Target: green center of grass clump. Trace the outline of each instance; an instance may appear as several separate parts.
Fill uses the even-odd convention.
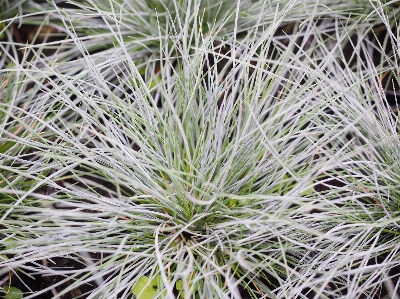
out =
[[[136,170],[135,175],[142,177],[143,189],[136,189],[139,198],[130,201],[134,205],[129,223],[132,238],[135,242],[135,251],[145,252],[156,257],[143,258],[146,265],[136,277],[131,291],[140,299],[155,298],[169,292],[183,299],[184,294],[198,298],[215,298],[225,293],[239,292],[239,285],[243,292],[262,293],[279,286],[279,279],[285,279],[287,270],[295,266],[297,246],[279,236],[281,230],[289,234],[296,234],[292,227],[296,221],[289,218],[296,213],[295,201],[310,194],[312,180],[305,184],[303,179],[310,171],[307,165],[301,165],[292,152],[286,149],[289,141],[283,141],[284,137],[292,136],[291,150],[300,151],[306,141],[295,134],[299,131],[278,116],[287,108],[278,106],[269,115],[271,123],[267,120],[259,121],[253,117],[260,107],[252,105],[248,98],[241,99],[239,95],[225,89],[226,96],[221,103],[208,101],[206,89],[202,82],[190,77],[183,79],[178,72],[178,82],[171,95],[165,98],[164,111],[156,112],[151,124],[144,125],[142,136],[137,136],[139,150],[137,156],[149,163],[145,171]],[[291,260],[283,262],[282,250],[290,252]],[[154,279],[162,279],[162,286],[155,287]],[[313,233],[299,232],[305,239]],[[187,86],[185,92],[180,88],[181,84]],[[303,157],[303,162],[312,159]],[[268,132],[272,124],[274,129]]]

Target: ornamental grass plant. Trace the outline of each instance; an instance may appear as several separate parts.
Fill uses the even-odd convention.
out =
[[[398,33],[395,16],[399,9],[398,2],[369,1],[332,5],[325,1],[227,1],[216,4],[208,1],[100,1],[52,1],[34,4],[46,15],[45,24],[53,24],[68,36],[61,40],[29,45],[17,44],[8,30],[2,53],[0,121],[0,228],[0,277],[2,285],[18,287],[23,293],[23,298],[352,298],[399,298],[399,124],[395,105],[398,87]],[[39,20],[40,11],[22,16],[26,22]],[[391,104],[386,98],[388,89],[395,100]],[[54,51],[53,56],[43,55],[42,50]],[[22,47],[25,55],[17,55]]]

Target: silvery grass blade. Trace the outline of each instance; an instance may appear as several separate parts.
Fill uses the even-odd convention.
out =
[[[329,204],[336,209],[341,223],[338,227],[352,226],[352,232],[346,236],[357,242],[353,250],[339,246],[335,254],[342,252],[347,256],[340,261],[348,269],[336,270],[324,280],[333,281],[342,288],[342,297],[349,298],[384,296],[391,298],[398,298],[399,290],[399,206],[399,191],[400,183],[399,168],[400,158],[398,149],[399,145],[399,118],[396,94],[391,104],[386,97],[386,89],[398,90],[399,82],[398,46],[399,36],[392,28],[393,20],[384,13],[380,14],[379,4],[376,12],[382,18],[381,22],[386,29],[386,36],[372,35],[368,37],[365,27],[357,31],[357,36],[351,43],[355,59],[350,63],[348,58],[340,53],[341,61],[348,62],[350,67],[346,68],[346,77],[340,71],[343,67],[339,64],[330,66],[333,85],[328,89],[334,94],[326,99],[328,112],[313,120],[320,125],[328,123],[336,124],[324,134],[336,134],[324,153],[337,161],[327,169],[328,181],[337,180],[337,187],[330,185],[331,191],[337,193],[337,198]],[[338,276],[335,280],[333,276],[335,272]],[[378,61],[374,53],[378,52]],[[385,81],[389,76],[390,80]]]
[[[0,44],[0,50],[2,59],[0,61],[0,96],[1,100],[0,105],[0,147],[1,157],[3,162],[1,166],[3,171],[9,175],[2,174],[1,186],[12,190],[16,185],[24,186],[28,186],[34,182],[27,180],[29,170],[29,166],[37,163],[29,159],[32,154],[34,142],[38,140],[44,141],[51,138],[51,134],[44,131],[44,124],[51,114],[51,111],[45,111],[49,107],[41,107],[37,104],[37,100],[44,91],[49,90],[49,86],[45,82],[48,74],[42,71],[38,71],[36,65],[40,64],[40,56],[42,56],[43,47],[37,51],[27,50],[20,50],[25,45],[17,43],[13,39],[13,29],[5,31],[5,42]],[[26,190],[18,187],[17,190]]]
[[[261,1],[257,2],[224,1],[216,3],[209,1],[177,1],[173,0],[163,1],[119,1],[68,1],[69,7],[65,7],[63,2],[52,2],[59,15],[51,14],[51,18],[58,24],[63,23],[71,38],[77,42],[76,50],[79,55],[91,53],[94,62],[100,62],[106,57],[125,55],[124,51],[128,52],[137,63],[146,64],[147,60],[157,59],[160,53],[160,39],[166,38],[171,46],[174,40],[180,42],[175,46],[182,47],[187,52],[191,45],[198,43],[200,39],[193,34],[189,39],[181,33],[193,31],[205,35],[218,33],[219,39],[229,38],[242,35],[255,24],[254,14],[259,12],[265,5]],[[67,64],[69,71],[73,67],[76,71],[82,71],[82,63]],[[71,54],[71,59],[77,57]]]
[[[40,1],[36,2],[28,0],[15,1],[3,0],[0,3],[0,40],[1,48],[0,65],[5,69],[10,61],[10,54],[13,58],[18,60],[21,68],[30,68],[33,64],[36,68],[40,68],[46,65],[54,65],[55,61],[67,61],[76,58],[77,54],[72,39],[68,40],[67,31],[58,20],[55,16],[57,12],[54,8],[46,5]]]
[[[12,242],[33,239],[37,237],[19,229],[31,226],[33,221],[28,217],[17,219],[14,215],[23,214],[27,216],[36,208],[47,206],[45,197],[50,191],[49,182],[51,178],[52,167],[50,161],[37,155],[38,148],[54,141],[58,137],[55,132],[46,130],[47,124],[55,114],[57,103],[50,104],[40,100],[42,95],[51,90],[47,82],[51,73],[38,69],[44,60],[52,66],[55,62],[49,58],[43,59],[45,47],[39,47],[35,50],[29,49],[23,49],[25,45],[14,40],[16,28],[8,23],[3,32],[4,35],[0,44],[0,177],[0,261],[1,265],[0,284],[1,294],[17,290],[18,294],[22,294],[20,289],[14,287],[16,280],[21,285],[26,284],[21,277],[25,272],[21,269],[11,267],[13,257],[7,252],[13,248]],[[26,290],[32,291],[31,286],[27,285]],[[24,247],[27,251],[29,246],[26,242]],[[36,193],[36,197],[31,195]],[[38,198],[38,194],[43,197]]]
[[[143,65],[139,72],[144,73],[147,61],[157,59],[160,54],[160,38],[175,37],[167,38],[170,48],[175,46],[187,51],[200,40],[197,34],[208,35],[216,35],[215,41],[221,43],[232,38],[239,40],[244,39],[254,26],[263,26],[273,23],[282,26],[290,26],[295,23],[307,22],[310,15],[314,19],[319,17],[324,18],[328,10],[331,18],[342,19],[349,23],[363,23],[367,17],[370,23],[377,19],[372,13],[374,6],[354,1],[332,5],[329,1],[301,1],[295,0],[274,2],[266,1],[220,1],[216,3],[207,0],[185,1],[170,0],[166,1],[139,1],[121,0],[107,1],[92,1],[51,1],[53,7],[48,7],[41,3],[43,8],[48,14],[52,24],[63,27],[62,32],[67,32],[71,40],[75,41],[77,45],[75,52],[69,51],[67,60],[72,63],[60,65],[60,68],[72,74],[83,70],[81,59],[71,62],[79,56],[90,53],[93,60],[97,63],[104,61],[104,57],[117,57],[128,52],[138,65]],[[181,33],[193,30],[198,33],[189,38]]]

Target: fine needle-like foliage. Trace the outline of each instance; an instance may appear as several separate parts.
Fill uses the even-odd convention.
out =
[[[384,289],[395,298],[398,291],[399,231],[399,192],[398,116],[391,113],[382,90],[380,75],[390,72],[389,78],[398,78],[398,35],[392,33],[393,15],[380,1],[331,6],[322,1],[228,1],[216,4],[206,1],[120,1],[75,1],[65,10],[62,1],[52,1],[48,12],[51,19],[57,12],[71,39],[65,39],[51,58],[41,55],[42,48],[51,49],[56,43],[45,42],[39,45],[17,45],[8,34],[9,47],[21,47],[34,58],[28,59],[9,54],[2,61],[0,119],[0,176],[1,278],[12,272],[15,278],[55,276],[54,284],[34,290],[28,284],[24,298],[40,298],[50,292],[55,299],[74,293],[77,298],[363,298],[373,298]],[[390,29],[389,37],[380,45],[370,29],[382,22]],[[377,65],[367,60],[370,48],[380,51],[384,58]],[[395,46],[389,52],[384,46],[389,43]],[[350,57],[343,49],[352,50]],[[73,268],[63,267],[72,262]]]
[[[337,97],[330,102],[329,108],[332,113],[320,117],[323,123],[332,122],[336,124],[335,129],[338,135],[329,145],[336,160],[330,175],[341,182],[335,189],[340,191],[340,204],[334,204],[344,223],[353,226],[351,236],[357,236],[357,247],[352,251],[346,249],[346,255],[352,258],[343,260],[349,269],[347,275],[342,278],[343,290],[357,295],[366,288],[371,297],[386,298],[399,298],[400,284],[399,280],[400,252],[400,161],[400,128],[397,98],[399,94],[399,31],[383,6],[378,2],[382,24],[379,31],[367,38],[360,38],[353,44],[354,56],[363,59],[354,59],[352,70],[348,69],[345,87],[337,85]],[[386,95],[393,96],[390,103]],[[366,36],[366,31],[358,34]],[[376,51],[381,59],[376,59]]]
[[[47,107],[37,103],[37,99],[47,88],[45,82],[48,74],[36,71],[36,67],[40,62],[34,61],[33,57],[42,55],[43,47],[36,51],[28,50],[19,51],[24,45],[14,41],[14,27],[7,24],[2,32],[0,47],[1,58],[0,63],[0,195],[0,258],[2,273],[8,273],[5,277],[1,276],[0,285],[0,295],[4,295],[6,299],[17,299],[22,298],[23,294],[21,290],[9,285],[13,279],[19,280],[21,272],[17,272],[17,268],[12,267],[12,257],[8,252],[14,248],[12,242],[16,240],[21,241],[35,238],[19,229],[23,227],[29,227],[33,221],[28,217],[19,217],[34,209],[45,205],[45,200],[32,197],[31,193],[44,194],[51,168],[47,165],[47,161],[36,155],[36,144],[53,139],[55,135],[50,132],[43,131],[49,118]]]

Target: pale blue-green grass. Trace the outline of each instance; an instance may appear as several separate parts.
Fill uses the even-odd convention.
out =
[[[155,2],[157,14],[142,3],[89,1],[78,9],[59,10],[76,46],[65,40],[71,60],[82,52],[82,59],[65,61],[65,53],[54,56],[57,62],[35,55],[41,67],[32,69],[17,63],[15,69],[38,85],[30,101],[15,88],[10,90],[11,97],[19,101],[4,105],[2,117],[6,141],[34,150],[35,155],[22,160],[30,171],[18,171],[15,181],[35,180],[29,192],[5,186],[2,191],[17,198],[17,204],[5,208],[0,224],[5,227],[0,254],[11,257],[2,261],[2,276],[10,269],[36,274],[66,276],[60,282],[37,293],[26,294],[26,298],[39,297],[51,288],[57,288],[60,296],[87,283],[94,285],[82,298],[178,298],[238,298],[246,292],[253,298],[372,298],[385,287],[395,295],[399,284],[390,270],[398,264],[398,249],[396,199],[398,157],[396,153],[398,120],[388,123],[388,109],[371,110],[380,102],[384,108],[385,98],[377,92],[378,73],[397,72],[396,48],[384,58],[391,64],[365,65],[358,55],[364,48],[361,41],[351,46],[356,63],[346,66],[342,48],[354,33],[363,38],[384,14],[368,21],[368,16],[359,12],[357,3],[327,7],[314,1],[301,1],[242,3],[259,8],[238,13],[238,5],[214,6],[204,2]],[[51,267],[52,258],[60,256],[82,262],[82,270]],[[345,186],[319,192],[313,187],[323,184],[332,175]],[[3,160],[10,164],[18,157],[15,146],[4,150]],[[82,35],[86,17],[102,28]],[[12,117],[17,103],[27,103],[22,117]],[[275,34],[278,28],[293,23],[293,29],[280,36]],[[101,40],[113,40],[96,54],[91,53]],[[26,128],[21,137],[14,134],[10,123]],[[220,11],[215,22],[206,12]],[[368,14],[381,2],[371,1]],[[399,36],[392,35],[390,40],[395,46]],[[41,186],[53,192],[38,192]],[[39,125],[32,126],[30,119],[36,120]],[[6,74],[14,73],[9,65]],[[69,284],[63,289],[59,286],[64,282]],[[50,266],[42,265],[45,258]]]

